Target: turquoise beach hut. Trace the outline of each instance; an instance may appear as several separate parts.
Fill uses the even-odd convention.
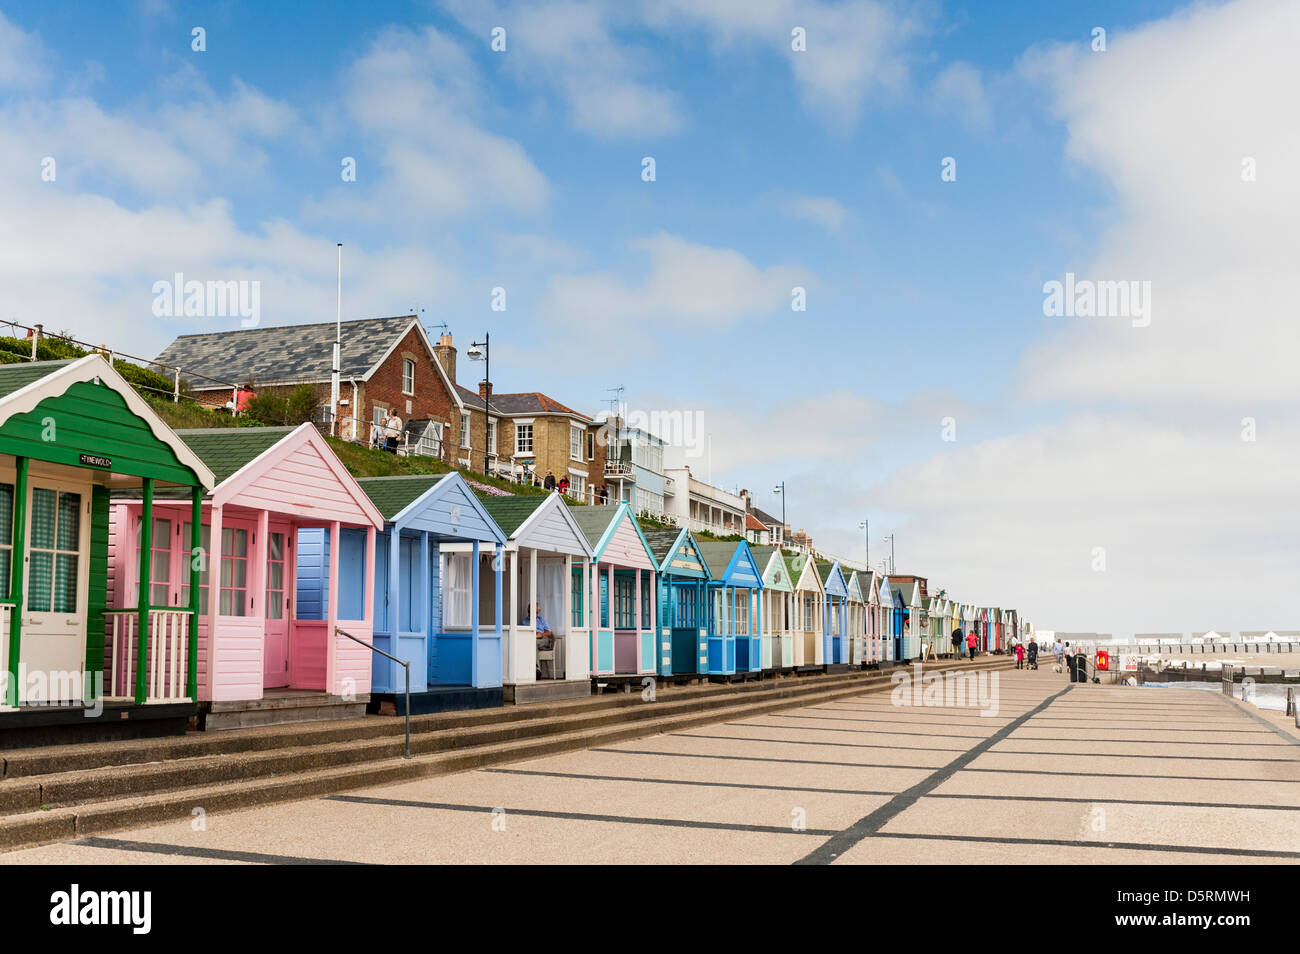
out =
[[[708,673],[708,634],[706,597],[710,571],[690,529],[644,529],[643,534],[657,564],[658,632],[659,673],[664,677]]]
[[[712,571],[713,578],[708,585],[710,596],[709,600],[708,671],[712,674],[726,675],[762,671],[762,608],[763,571],[745,540],[735,541],[701,541],[699,548]]]

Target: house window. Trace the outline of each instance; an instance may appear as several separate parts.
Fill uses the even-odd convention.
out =
[[[517,424],[515,428],[515,437],[516,455],[533,454],[533,424]]]
[[[497,442],[497,421],[489,419],[487,423],[487,445],[489,454],[496,454]]]
[[[572,460],[578,461],[582,461],[584,428],[579,425],[573,424],[570,430],[570,455]]]
[[[587,443],[587,460],[590,461],[595,459],[595,437],[594,433],[588,432],[586,437]]]
[[[461,417],[461,428],[460,447],[468,449],[470,447],[471,418],[469,412],[462,412]]]
[[[415,387],[415,360],[407,358],[403,359],[402,372],[402,390],[404,394],[413,395]]]

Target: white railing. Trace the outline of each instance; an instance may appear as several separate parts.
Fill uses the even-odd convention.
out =
[[[629,477],[633,475],[633,463],[625,461],[616,461],[606,460],[604,468],[604,472],[606,476],[627,476]]]
[[[187,688],[189,641],[191,634],[191,614],[189,610],[169,609],[150,609],[148,613],[149,622],[148,657],[146,664],[146,702],[178,701],[188,699]],[[107,696],[111,698],[134,697],[139,662],[138,637],[138,611],[132,610],[107,610],[110,659],[106,661]]]

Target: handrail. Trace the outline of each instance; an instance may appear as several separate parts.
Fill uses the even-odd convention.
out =
[[[405,759],[411,759],[410,742],[410,662],[399,658],[335,626],[335,633],[346,637],[403,666],[405,671]]]

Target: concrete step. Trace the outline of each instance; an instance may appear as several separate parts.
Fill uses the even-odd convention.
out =
[[[172,737],[36,747],[0,752],[0,782],[15,778],[81,769],[224,754],[243,753],[307,744],[322,745],[366,738],[398,737],[404,734],[405,719],[372,716],[330,722],[261,726],[234,732],[194,733]],[[639,693],[592,696],[527,705],[444,712],[411,717],[412,734],[444,732],[450,729],[560,717],[579,712],[605,712],[644,705]],[[759,682],[657,688],[659,701],[720,699],[788,689],[791,685],[802,691],[888,676],[868,670],[844,675],[791,676]]]
[[[289,736],[276,736],[283,744],[255,751],[206,753],[164,759],[73,768],[36,775],[16,776],[0,783],[0,814],[79,804],[99,799],[186,787],[205,780],[231,780],[304,771],[326,766],[399,756],[404,749],[404,735],[387,734],[383,736],[288,744]],[[610,712],[577,706],[573,711],[537,718],[452,727],[436,732],[413,733],[412,753],[430,753],[594,728],[610,722]],[[772,700],[789,700],[840,688],[867,689],[885,681],[883,676],[871,673],[852,680],[794,681],[769,687],[766,693],[742,697],[714,694],[668,694],[653,703],[619,707],[618,720],[630,724],[683,713],[708,711]]]
[[[649,718],[611,720],[597,718],[582,727],[564,726],[562,731],[487,740],[429,751],[418,750],[413,737],[413,759],[403,759],[388,740],[370,740],[316,750],[317,765],[299,762],[300,768],[289,772],[230,779],[228,775],[248,759],[228,757],[195,761],[178,769],[172,784],[190,781],[182,787],[131,794],[112,794],[111,783],[100,798],[85,804],[23,811],[0,818],[0,849],[13,849],[187,817],[199,806],[207,813],[227,811],[444,774],[618,742],[857,695],[870,691],[887,691],[890,681],[877,678],[801,692],[735,700],[721,707],[705,705],[705,700],[673,711],[648,705],[642,710]],[[1007,660],[979,661],[960,668],[978,670],[1008,668]],[[38,779],[15,779],[18,786],[39,785]],[[147,766],[150,772],[167,773],[169,766]],[[420,742],[434,744],[438,737],[427,737]]]

